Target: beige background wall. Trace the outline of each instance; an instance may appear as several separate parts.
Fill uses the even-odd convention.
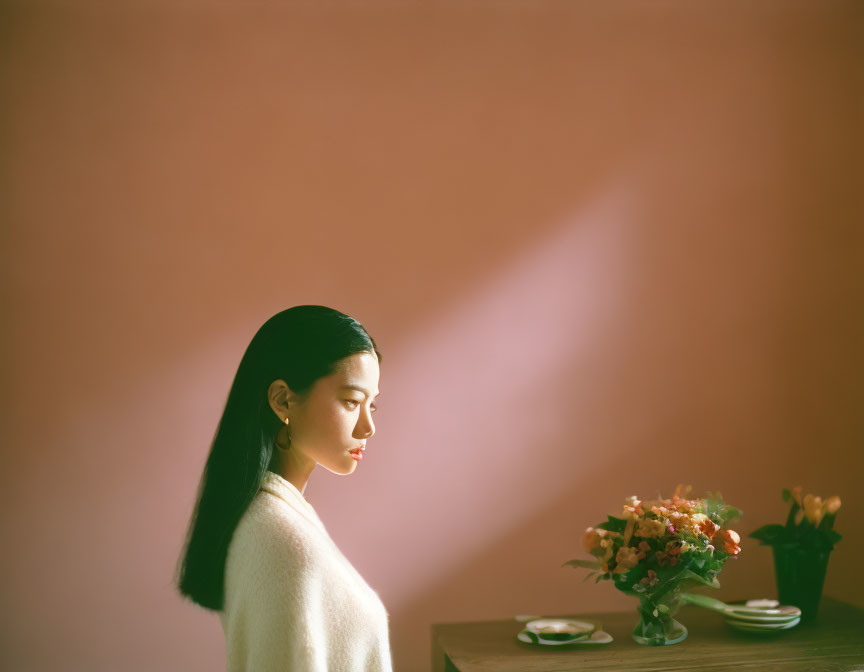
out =
[[[224,670],[224,642],[217,617],[181,601],[170,585],[203,464],[239,358],[257,327],[276,311],[302,302],[327,304],[360,318],[384,351],[377,433],[361,466],[347,479],[316,470],[306,491],[336,541],[388,607],[396,670],[427,670],[432,622],[634,608],[631,600],[561,564],[580,555],[580,534],[632,495],[670,494],[678,481],[721,492],[744,511],[741,532],[784,518],[780,488],[795,485],[845,499],[837,527],[845,536],[831,562],[826,591],[862,603],[862,382],[861,181],[862,5],[853,1],[668,1],[368,3],[28,2],[4,4],[2,49],[3,429],[0,669],[13,670]],[[722,597],[774,596],[770,551],[745,540],[743,554],[722,574]]]

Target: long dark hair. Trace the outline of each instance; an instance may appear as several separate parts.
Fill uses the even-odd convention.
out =
[[[317,380],[332,373],[336,362],[355,353],[370,352],[382,359],[375,342],[358,321],[334,309],[316,305],[300,305],[281,311],[266,321],[254,335],[241,360],[216,431],[198,488],[197,500],[188,530],[175,581],[182,596],[207,609],[222,610],[224,598],[224,573],[228,547],[236,527],[258,490],[264,476],[275,464],[275,437],[282,424],[269,405],[268,388],[274,380],[283,379],[292,391],[302,396],[308,392]]]

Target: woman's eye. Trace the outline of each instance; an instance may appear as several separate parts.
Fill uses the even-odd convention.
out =
[[[345,403],[348,404],[353,411],[361,402],[354,400],[345,400]],[[377,406],[373,405],[369,407],[372,413],[377,412]]]

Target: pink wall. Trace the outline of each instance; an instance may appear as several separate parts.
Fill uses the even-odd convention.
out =
[[[427,671],[432,622],[632,608],[632,601],[560,564],[580,554],[580,534],[631,495],[669,494],[678,481],[721,493],[745,511],[741,532],[784,517],[780,488],[795,485],[845,498],[837,526],[845,536],[831,562],[826,591],[861,603],[862,374],[861,187],[862,10],[856,1],[448,2],[425,7],[373,1],[323,9],[308,3],[139,2],[67,3],[24,0],[7,7],[2,66],[4,89],[2,216],[4,292],[3,430],[0,667],[5,670],[224,670],[224,644],[217,617],[181,601],[170,584],[205,457],[239,359],[256,327],[277,310],[300,303],[330,304],[363,320],[384,351],[378,431],[360,468],[348,479],[318,469],[305,492],[344,552],[388,605],[397,670]],[[721,597],[774,595],[769,550],[745,541],[743,555],[723,573]]]

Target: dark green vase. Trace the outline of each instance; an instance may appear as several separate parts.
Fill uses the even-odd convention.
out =
[[[814,549],[791,544],[773,546],[775,574],[780,604],[797,606],[802,610],[801,623],[813,621],[817,615],[831,550]]]

